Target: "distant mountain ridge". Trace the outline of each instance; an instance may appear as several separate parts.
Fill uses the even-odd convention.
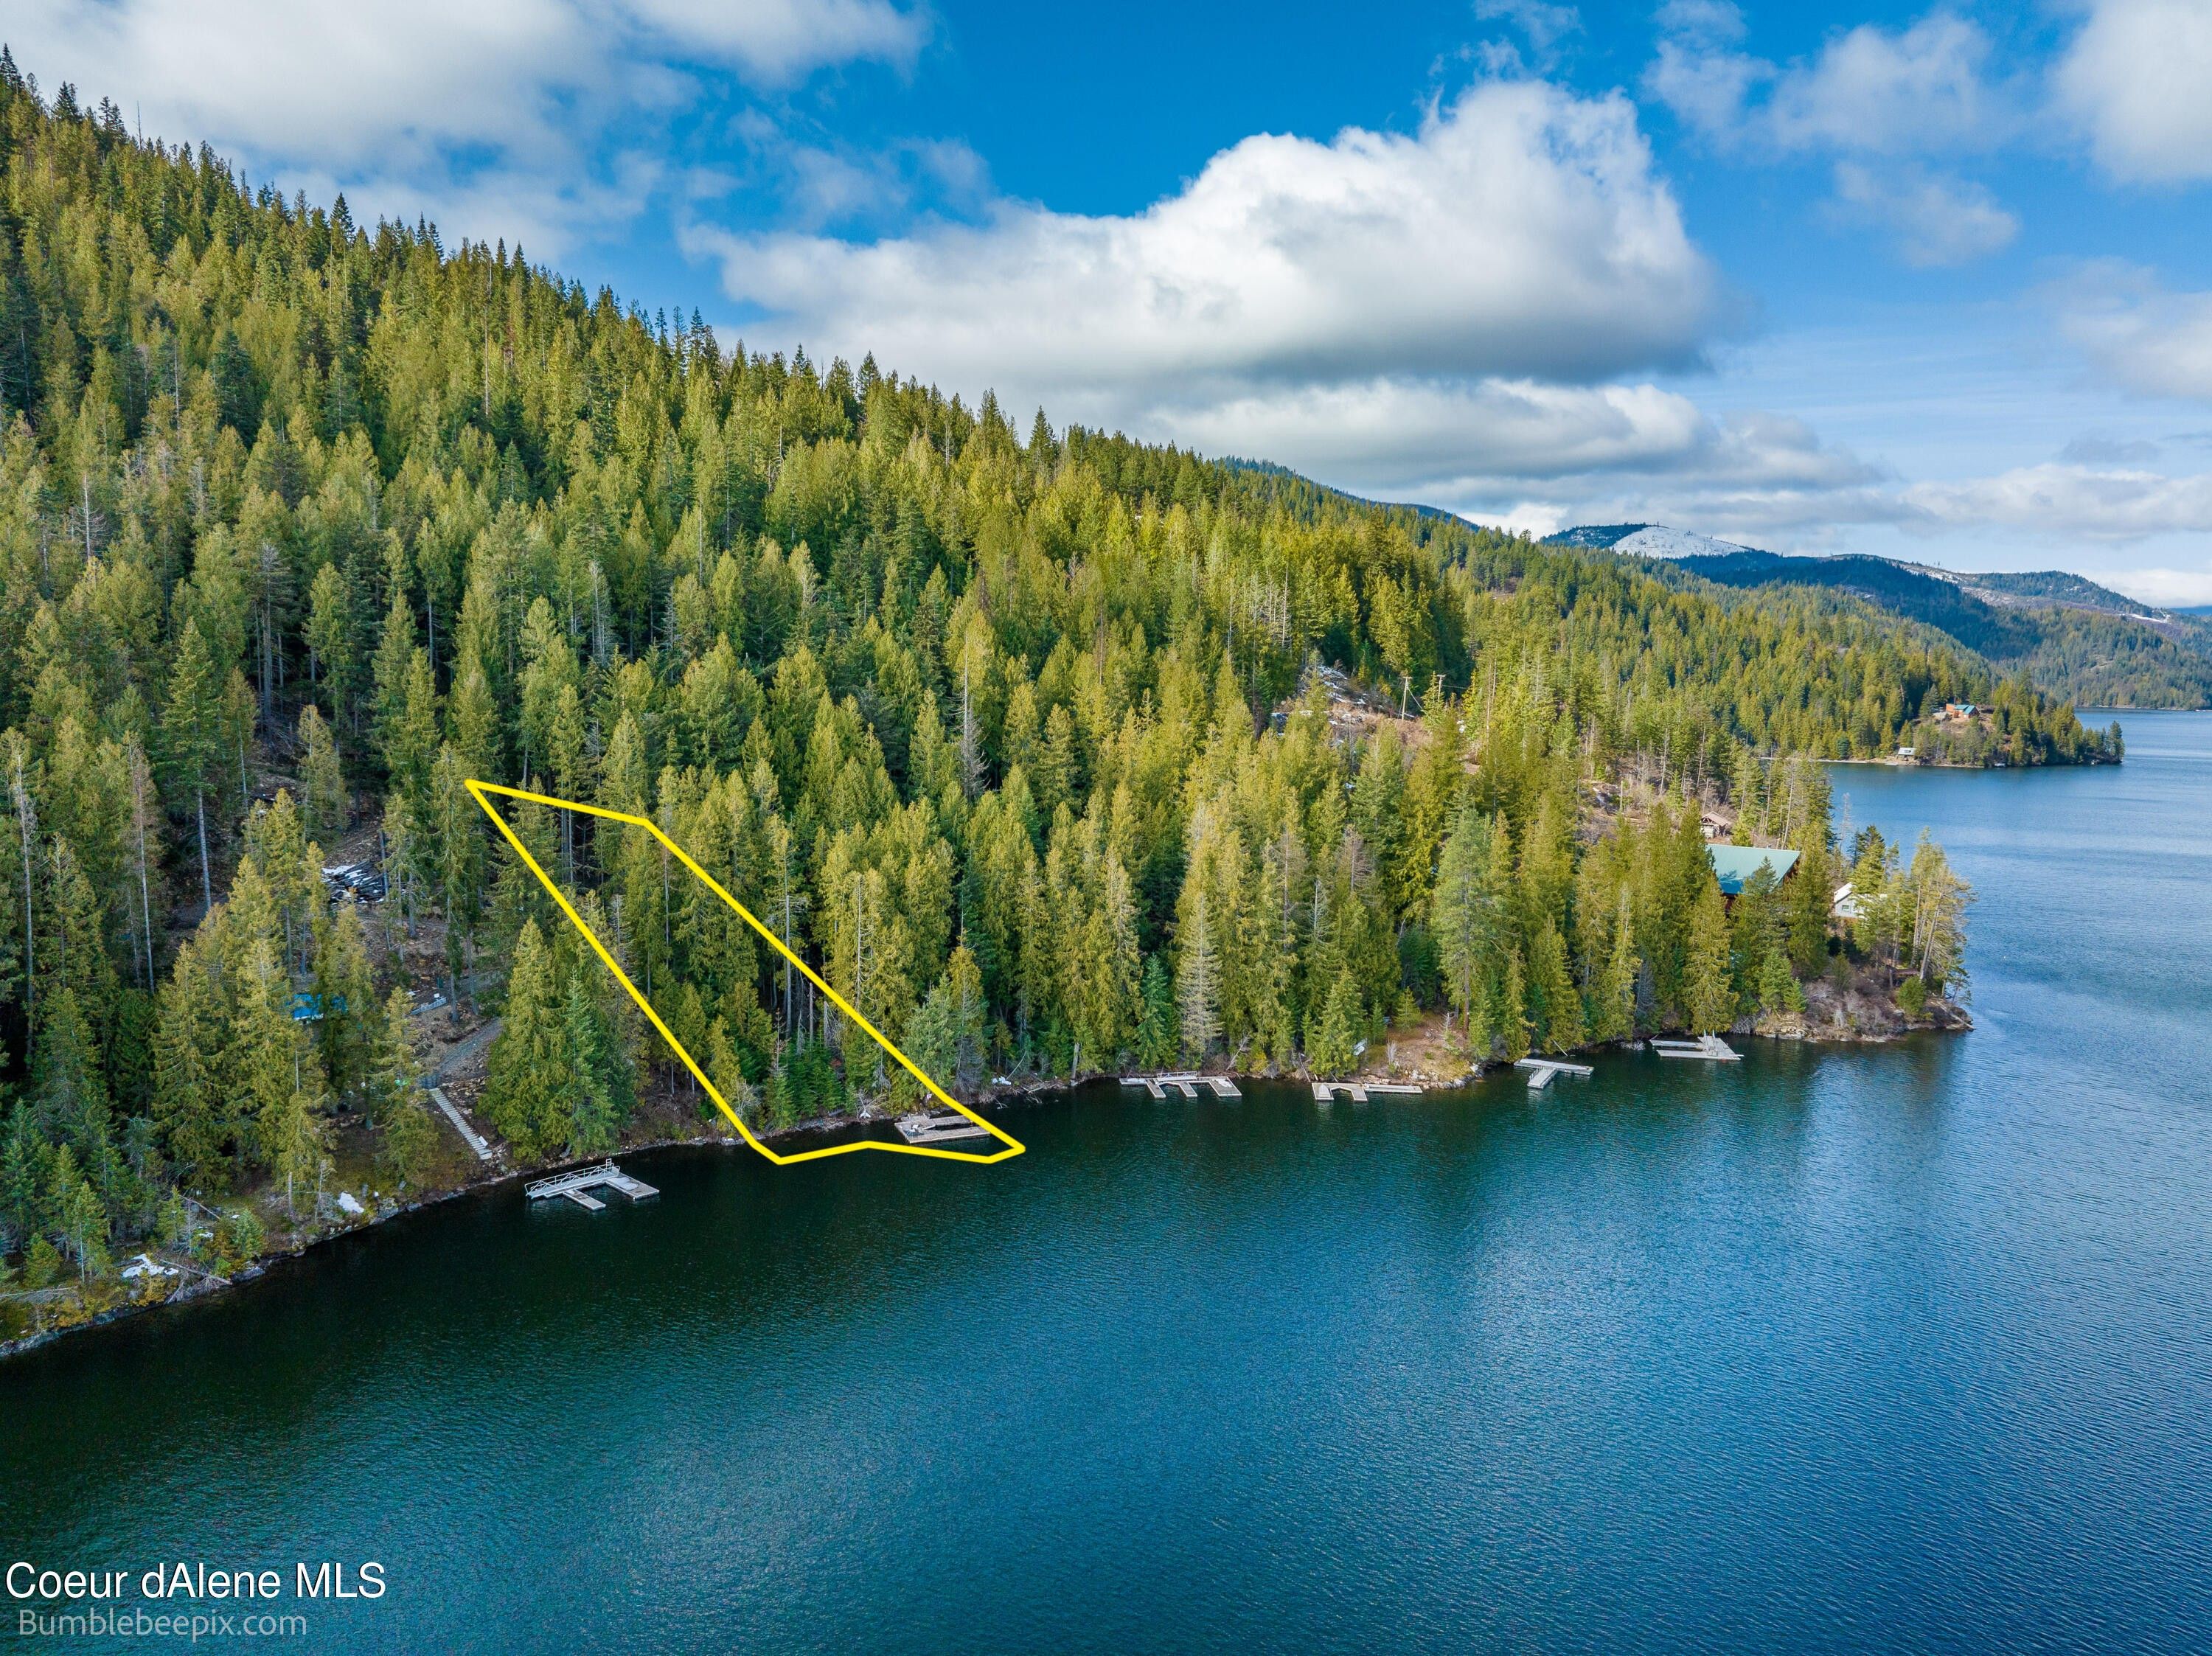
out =
[[[1657,524],[1580,525],[1548,537],[1552,543],[1609,550],[1672,564],[1690,575],[1737,590],[1789,586],[1835,592],[1936,628],[2002,670],[2024,672],[2039,688],[2083,706],[2197,708],[2212,705],[2212,621],[2199,614],[2144,604],[2069,572],[1965,573],[1863,555],[1784,556]]]

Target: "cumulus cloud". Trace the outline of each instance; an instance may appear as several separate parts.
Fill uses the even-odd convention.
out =
[[[945,224],[867,244],[791,234],[742,235],[698,225],[688,246],[720,259],[726,291],[840,349],[863,348],[952,382],[1056,390],[1064,400],[1170,393],[1220,397],[1258,383],[1345,382],[1384,374],[1526,376],[1582,381],[1696,358],[1715,311],[1714,273],[1690,240],[1625,98],[1579,99],[1540,82],[1484,82],[1437,112],[1412,136],[1349,129],[1330,142],[1255,135],[1215,156],[1181,192],[1131,216],[1081,216],[1003,201],[978,225]]]
[[[328,179],[391,183],[416,211],[430,205],[466,213],[483,192],[514,200],[544,225],[533,251],[550,254],[564,230],[617,220],[632,154],[611,167],[594,165],[600,140],[617,131],[636,136],[618,149],[645,154],[651,122],[696,97],[697,70],[726,70],[757,86],[782,86],[823,65],[862,58],[909,64],[925,36],[922,14],[884,0],[389,0],[371,9],[316,0],[276,5],[259,0],[15,0],[4,28],[20,65],[51,87],[66,79],[114,100],[152,136],[215,144],[301,185]]]
[[[1694,365],[1717,325],[1716,276],[1690,239],[1624,98],[1580,98],[1542,82],[1480,81],[1403,136],[1351,129],[1326,142],[1278,135],[1251,136],[1217,155],[1184,188],[1141,213],[1081,216],[1001,199],[971,223],[939,222],[870,243],[792,233],[742,234],[697,223],[686,246],[719,261],[728,294],[769,314],[760,324],[821,354],[863,352],[972,394],[988,385],[1009,405],[1224,453],[1261,455],[1361,492],[1429,501],[1495,520],[1524,500],[1563,502],[1640,477],[1687,490],[1820,492],[1863,484],[1873,474],[1796,422],[1754,414],[1717,421],[1682,394],[1628,380],[1650,369]]]
[[[1765,125],[1774,142],[1784,149],[1856,150],[1889,154],[1917,153],[1985,143],[2009,124],[2002,94],[1986,78],[1990,40],[1979,27],[1967,19],[1938,10],[1899,33],[1864,24],[1830,40],[1811,63],[1794,65],[1778,77],[1765,113]]]
[[[2212,179],[2212,12],[2199,0],[2090,0],[2087,18],[2057,64],[2054,81],[2061,106],[2086,132],[2098,163],[2112,177],[2134,183],[2178,183]]]
[[[2212,398],[2212,293],[2177,293],[2166,289],[2150,271],[2109,261],[2089,267],[2054,291],[2065,336],[2083,350],[2101,379],[2124,390],[2142,395],[2187,398]]]
[[[1838,161],[1835,172],[1835,193],[1841,215],[1875,224],[1893,233],[1905,262],[1917,267],[1956,266],[2000,251],[2014,240],[2020,226],[2015,216],[2001,207],[1984,186],[1915,167],[1883,172],[1857,161]]]
[[[1990,74],[1990,39],[1972,21],[1940,9],[1900,31],[1865,24],[1831,38],[1815,56],[1783,66],[1737,51],[1742,21],[1734,7],[1693,0],[1661,9],[1662,39],[1645,79],[1646,89],[1686,124],[1722,147],[1781,155],[1814,152],[1897,155],[1944,152],[1993,143],[2011,130],[2016,119],[2012,94]]]

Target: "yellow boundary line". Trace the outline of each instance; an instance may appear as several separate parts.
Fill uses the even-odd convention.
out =
[[[860,1151],[872,1150],[983,1164],[994,1163],[1024,1153],[1024,1145],[952,1097],[854,1009],[796,954],[647,817],[469,779],[465,785],[509,844],[732,1125],[757,1151],[776,1165],[788,1165]],[[777,1152],[755,1135],[586,923],[568,899],[490,802],[488,794],[565,810],[645,829],[824,995],[921,1083],[929,1094],[1000,1141],[1004,1148],[987,1154],[866,1139],[787,1155]]]

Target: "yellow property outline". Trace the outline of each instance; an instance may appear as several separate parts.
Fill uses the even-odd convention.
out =
[[[464,784],[511,846],[732,1125],[756,1150],[776,1165],[788,1165],[860,1151],[873,1150],[988,1165],[1024,1153],[1024,1145],[953,1098],[854,1009],[764,924],[743,906],[649,818],[471,779]],[[864,1139],[787,1155],[777,1152],[755,1135],[586,923],[567,897],[486,797],[494,794],[522,802],[571,810],[645,829],[848,1017],[910,1072],[932,1095],[1000,1141],[1005,1147],[988,1154]]]

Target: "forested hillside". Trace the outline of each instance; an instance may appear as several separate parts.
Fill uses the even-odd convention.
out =
[[[1864,611],[1700,596],[1598,557],[1354,502],[1296,480],[971,406],[878,367],[726,348],[692,318],[647,316],[492,247],[247,188],[219,157],[133,142],[112,108],[40,99],[0,59],[0,764],[16,830],[0,884],[0,1011],[9,1101],[0,1150],[0,1269],[94,1275],[120,1243],[188,1228],[182,1198],[266,1192],[289,1223],[310,1224],[329,1189],[334,1113],[366,1117],[391,1180],[415,1177],[433,1131],[415,1083],[409,997],[432,972],[462,1007],[504,1014],[483,1107],[520,1156],[601,1148],[677,1074],[462,788],[476,776],[651,815],[934,1072],[961,1083],[1137,1061],[1343,1068],[1385,1024],[1445,1008],[1471,1060],[1670,1028],[1711,1028],[1790,1001],[1848,949],[1931,991],[1958,980],[1957,892],[1939,853],[1857,846],[1869,919],[1851,939],[1831,936],[1827,895],[1842,872],[1815,755],[1878,755],[1945,699],[1994,702],[2014,762],[2069,761],[2099,750],[2071,716],[1938,638]],[[513,818],[722,1084],[775,1125],[879,1086],[878,1058],[639,833],[521,807]],[[1701,808],[1802,853],[1800,878],[1723,907],[1702,846]],[[331,903],[320,870],[346,835],[381,856],[388,898]],[[1405,710],[1346,731],[1313,669],[1325,664]],[[250,1258],[261,1222],[235,1206],[214,1247]]]
[[[1865,556],[1790,557],[1749,550],[1729,555],[1680,558],[1674,566],[1704,580],[1734,588],[1825,591],[1856,597],[1940,631],[2002,670],[2081,705],[2128,707],[2196,707],[2212,704],[2212,631],[2193,618],[2178,616],[2146,616],[2115,595],[2078,578],[2055,572],[1948,578],[1887,560]]]

